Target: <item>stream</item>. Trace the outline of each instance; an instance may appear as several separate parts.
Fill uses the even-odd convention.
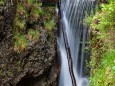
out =
[[[87,57],[87,53],[85,51],[86,43],[88,34],[88,30],[86,26],[83,25],[83,20],[86,13],[89,14],[90,14],[92,9],[94,8],[94,4],[97,3],[93,0],[60,0],[62,1],[57,4],[60,4],[58,11],[59,15],[60,15],[58,31],[58,37],[57,41],[58,51],[58,55],[60,63],[60,72],[59,77],[58,86],[88,86],[88,79],[87,75],[84,75],[85,58]]]

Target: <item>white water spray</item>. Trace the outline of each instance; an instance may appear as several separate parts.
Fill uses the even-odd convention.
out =
[[[67,54],[65,46],[63,33],[62,28],[63,28],[67,37],[67,41],[69,46],[72,59],[73,67],[72,67],[75,79],[77,86],[88,86],[88,79],[84,76],[83,75],[83,70],[85,54],[84,47],[85,49],[85,44],[87,36],[87,28],[83,25],[83,21],[86,11],[89,14],[91,10],[93,7],[93,2],[90,0],[61,0],[61,8],[60,6],[61,12],[61,18],[60,22],[61,26],[59,32],[60,33],[57,41],[60,54],[60,59],[61,63],[60,68],[59,85],[60,86],[72,86],[72,81],[71,77],[68,63]]]

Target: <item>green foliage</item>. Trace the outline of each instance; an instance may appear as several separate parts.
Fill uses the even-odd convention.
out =
[[[44,9],[44,14],[43,12],[45,22],[44,23],[45,29],[50,31],[55,27],[55,23],[53,18],[52,17],[53,13],[54,13],[53,9],[55,8],[52,7],[48,7]]]
[[[103,32],[103,31],[107,31],[111,29],[114,29],[115,27],[115,2],[110,2],[110,4],[102,4],[101,6],[102,10],[101,8],[101,13],[98,12],[98,14],[97,12],[93,19],[94,20],[98,20],[99,21],[98,24],[93,23],[91,24],[92,28],[95,28]]]
[[[28,3],[31,4],[33,3],[33,0],[28,0]]]
[[[19,31],[20,30],[25,28],[25,22],[22,20],[16,17],[14,21],[15,23],[15,29]]]
[[[94,71],[92,76],[90,78],[90,86],[114,86],[115,84],[115,78],[114,80],[115,76],[115,68],[114,70],[115,66],[115,50],[110,50],[110,51],[103,54],[101,59],[99,63],[98,62],[99,65]]]
[[[101,8],[97,10],[96,13],[89,16],[86,13],[86,16],[84,20],[85,24],[90,27],[90,46],[92,55],[91,56],[91,60],[89,64],[91,69],[90,74],[90,78],[89,76],[90,82],[90,86],[115,86],[115,55],[115,35],[114,37],[115,31],[115,1],[113,0],[108,0],[108,3],[106,4],[101,4],[99,7]]]
[[[102,4],[100,5],[101,9],[102,10],[98,10],[95,15],[88,16],[86,13],[86,18],[84,19],[85,25],[86,23],[89,27],[89,24],[92,28],[97,29],[102,32],[106,32],[111,29],[115,29],[115,1],[111,0],[109,0],[109,4]]]
[[[36,2],[37,3],[33,3],[33,0],[27,0],[29,1],[25,4],[26,3],[18,3],[17,6],[16,15],[14,21],[14,29],[13,31],[14,35],[13,33],[14,46],[14,50],[20,52],[26,49],[26,48],[29,44],[31,42],[35,42],[35,40],[38,40],[39,35],[39,31],[35,28],[34,30],[29,28],[27,28],[27,24],[28,22],[30,23],[29,17],[31,17],[31,21],[32,19],[35,23],[34,19],[35,21],[36,19],[36,23],[39,16],[40,18],[41,11],[42,13],[40,6],[40,4]],[[25,34],[24,30],[25,31],[27,30],[26,34]]]
[[[45,28],[47,28],[47,30],[52,30],[54,28],[55,24],[53,20],[49,20],[45,22]]]
[[[84,25],[89,26],[90,26],[91,22],[92,24],[93,16],[94,16],[93,11],[90,16],[86,13],[85,12],[85,17],[83,21]]]
[[[23,5],[18,4],[17,6],[17,10],[21,11],[25,11],[25,9]]]
[[[36,4],[32,4],[32,9],[30,14],[34,14],[39,15],[43,14],[43,12],[41,8],[41,3],[34,3]]]
[[[31,13],[34,14],[36,14],[38,17],[41,13],[42,15],[42,11],[41,8],[37,9],[38,8],[34,9],[33,9]]]
[[[29,29],[27,36],[28,40],[33,41],[34,41],[39,38],[39,31],[37,30]]]
[[[15,44],[14,49],[16,51],[20,52],[25,49],[26,49],[26,48],[28,44],[27,40],[26,39],[25,35],[18,33],[14,35]]]
[[[39,7],[33,7],[30,13],[31,19],[33,21],[38,19],[38,17],[39,19],[42,14],[43,13],[41,8]]]
[[[0,0],[0,5],[4,5],[4,3],[5,5],[4,0]]]
[[[21,1],[17,1],[17,5],[16,14],[14,21],[14,29],[13,31],[14,35],[13,33],[14,46],[14,50],[20,52],[26,49],[27,45],[28,47],[30,42],[31,44],[36,42],[39,38],[39,26],[41,30],[43,28],[45,27],[45,30],[49,31],[48,33],[49,35],[49,32],[53,29],[55,25],[54,20],[53,21],[51,14],[52,16],[53,10],[51,10],[55,8],[42,8],[41,5],[42,5],[40,1],[32,0],[26,0],[22,2]]]

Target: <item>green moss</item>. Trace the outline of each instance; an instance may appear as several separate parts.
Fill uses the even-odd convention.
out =
[[[48,30],[52,30],[54,28],[55,24],[53,20],[49,20],[45,22],[45,28]]]
[[[27,23],[28,23],[28,21],[30,22],[29,19],[30,16],[32,18],[32,20],[35,20],[36,19],[37,21],[38,17],[40,17],[40,14],[42,11],[41,11],[40,4],[39,3],[33,3],[33,1],[32,0],[28,0],[27,4],[21,3],[21,4],[19,3],[19,4],[17,4],[17,11],[16,11],[16,16],[14,20],[14,30],[13,30],[14,35],[13,35],[13,40],[14,40],[14,50],[19,52],[24,51],[26,48],[28,46],[29,42],[28,42],[28,39],[29,41],[33,42],[33,41],[38,40],[39,34],[38,30],[36,30],[36,28],[33,30],[29,28],[27,28]],[[27,34],[26,35],[24,31],[27,30],[26,32]],[[27,29],[29,29],[28,31]],[[25,8],[28,8],[28,9]],[[28,10],[28,9],[30,9]],[[38,8],[39,8],[39,9]]]
[[[15,43],[14,46],[14,50],[20,52],[24,50],[24,48],[25,50],[28,44],[27,40],[26,39],[25,35],[18,33],[15,35],[14,36]]]
[[[35,40],[39,38],[39,31],[37,30],[29,29],[27,36],[28,40],[33,41],[37,41]]]
[[[22,2],[18,3],[17,4],[16,15],[14,21],[13,39],[14,41],[14,49],[15,51],[19,51],[19,52],[24,50],[28,47],[26,46],[29,46],[29,43],[35,43],[39,38],[39,28],[44,28],[45,26],[45,30],[47,30],[48,35],[51,30],[52,32],[53,27],[54,29],[55,24],[53,18],[50,16],[53,16],[52,12],[54,8],[53,9],[48,7],[49,8],[42,8],[41,5],[42,5],[39,1],[27,0],[26,4],[25,2],[21,3]],[[41,27],[40,22],[43,22]]]
[[[15,29],[19,31],[21,29],[25,29],[25,22],[22,20],[18,18],[15,18],[14,23],[15,21]]]

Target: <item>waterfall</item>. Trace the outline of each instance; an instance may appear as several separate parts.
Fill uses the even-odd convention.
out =
[[[89,15],[91,10],[94,6],[93,4],[96,2],[93,0],[61,0],[60,10],[61,18],[59,22],[58,35],[57,43],[58,47],[58,51],[60,62],[60,68],[59,81],[58,86],[88,86],[88,81],[87,77],[83,75],[84,61],[84,60],[86,56],[84,49],[85,49],[86,42],[88,30],[86,29],[88,28],[83,25],[83,21],[86,11]],[[68,50],[67,50],[68,48],[70,52],[69,51],[70,55],[68,59],[68,55]],[[73,71],[73,76],[72,74]]]

